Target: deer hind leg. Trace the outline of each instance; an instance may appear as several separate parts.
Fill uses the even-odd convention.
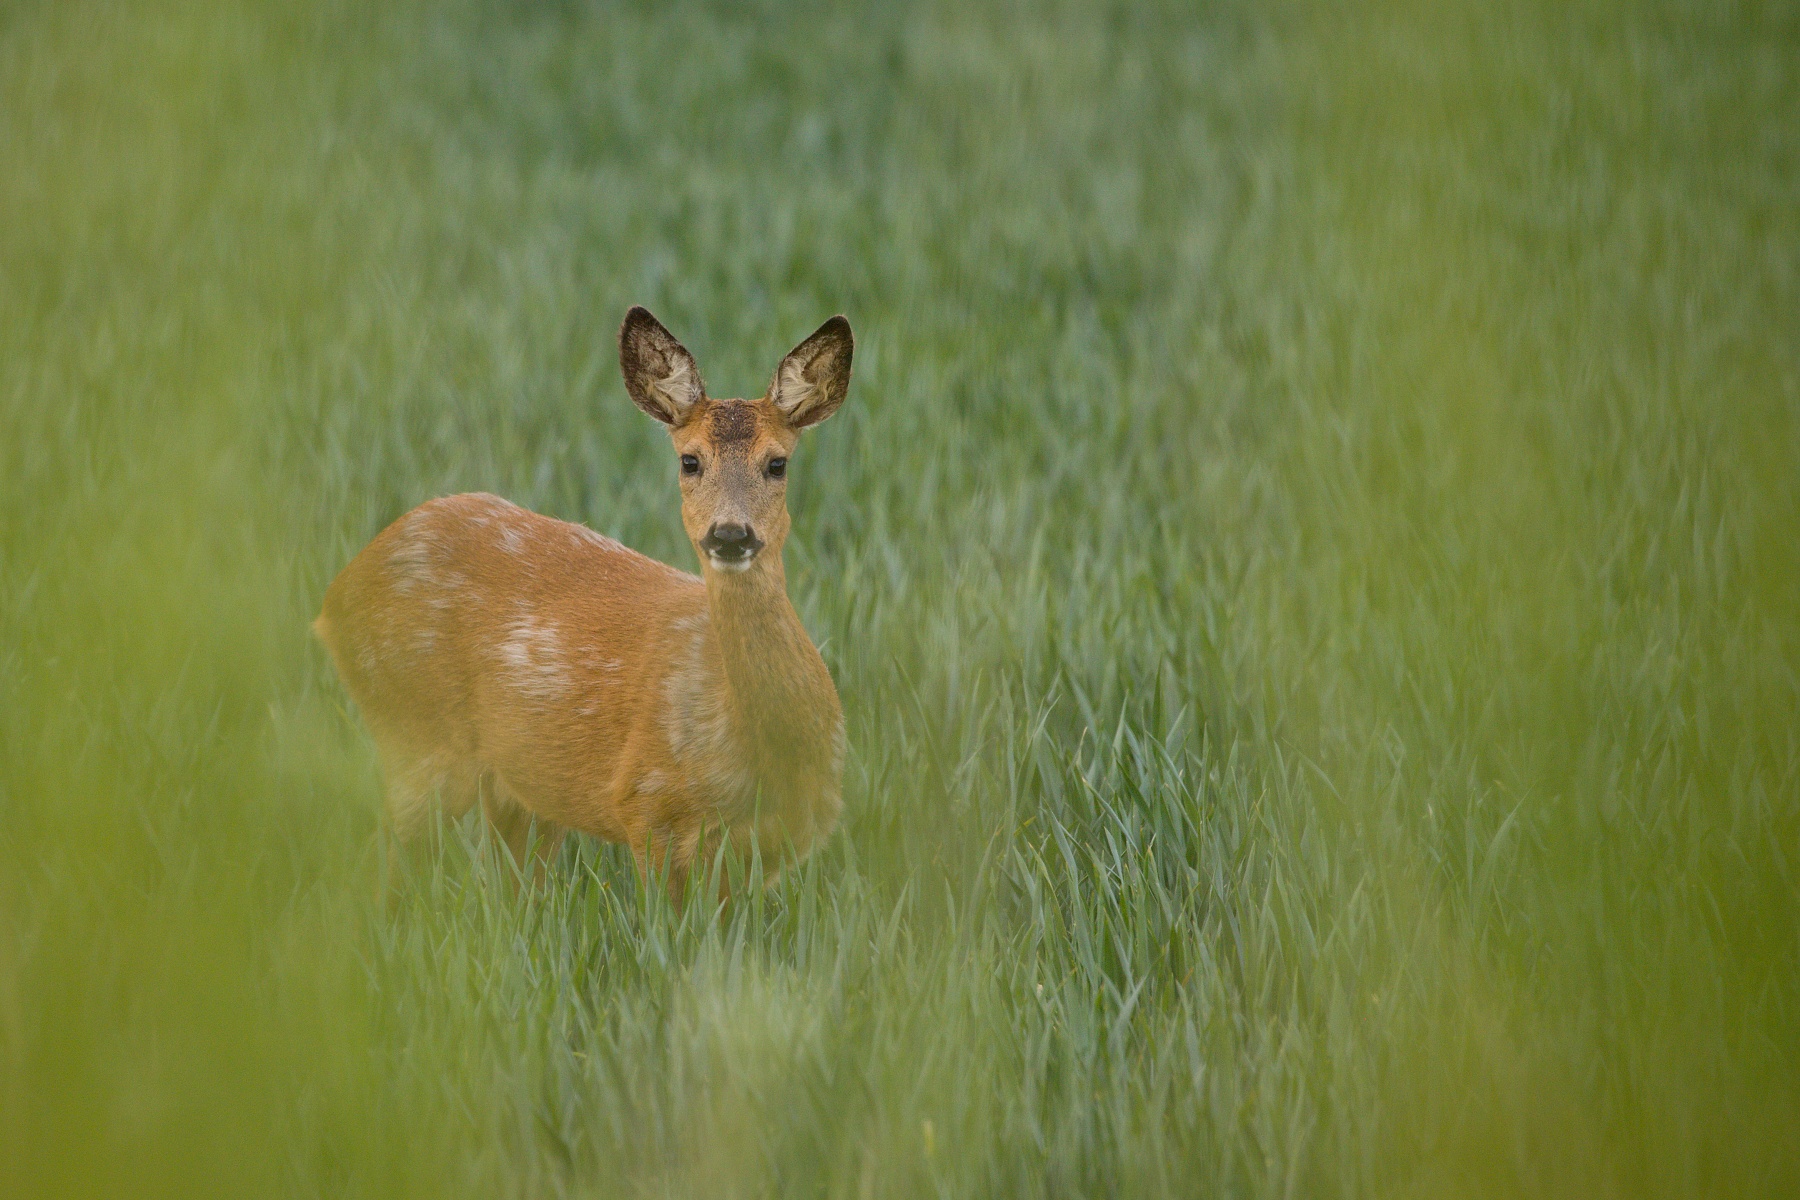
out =
[[[388,874],[385,890],[391,906],[408,879],[417,876],[438,852],[436,833],[442,824],[452,823],[468,812],[477,800],[477,776],[463,756],[443,748],[421,751],[390,740],[378,742],[386,783],[385,822]]]
[[[505,844],[520,878],[529,878],[533,887],[543,887],[549,868],[560,848],[566,829],[537,816],[519,802],[517,796],[497,772],[489,772],[481,777],[480,798],[483,814],[490,829]]]

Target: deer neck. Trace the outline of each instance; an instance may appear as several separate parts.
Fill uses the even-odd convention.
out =
[[[836,755],[841,721],[835,691],[819,654],[804,629],[787,594],[784,571],[778,555],[755,569],[731,575],[708,569],[706,583],[711,624],[717,641],[732,726],[748,761],[754,765],[759,782],[775,792],[785,794],[817,787],[816,777]]]

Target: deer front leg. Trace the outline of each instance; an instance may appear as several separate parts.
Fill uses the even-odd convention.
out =
[[[533,888],[542,888],[547,880],[549,867],[560,848],[565,831],[562,827],[537,817],[519,802],[516,795],[499,774],[491,772],[482,779],[481,800],[483,814],[490,829],[506,845],[519,881],[528,879]]]
[[[660,828],[632,845],[634,861],[643,885],[648,888],[659,879],[672,905],[680,908],[688,900],[690,883],[697,872],[703,877],[713,866],[718,849],[725,836],[721,827],[694,822]],[[730,889],[730,871],[721,869],[716,875],[717,900],[727,899]]]

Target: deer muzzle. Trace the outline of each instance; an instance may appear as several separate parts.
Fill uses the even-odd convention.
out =
[[[715,523],[701,540],[700,546],[715,567],[722,570],[733,571],[745,569],[765,544],[748,526],[737,523]]]

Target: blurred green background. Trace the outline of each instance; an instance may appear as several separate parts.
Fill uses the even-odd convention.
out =
[[[14,0],[0,9],[0,1194],[11,1196],[1737,1196],[1800,1191],[1800,19],[1789,4],[566,3],[120,3]],[[835,311],[859,334],[852,400],[795,455],[791,590],[841,686],[852,737],[843,831],[802,870],[720,922],[643,898],[618,848],[571,844],[546,895],[516,900],[471,827],[394,918],[372,900],[380,782],[369,744],[307,629],[326,582],[382,524],[431,495],[486,488],[688,567],[667,440],[625,400],[612,337],[628,304],[647,303],[695,351],[716,394],[759,394],[779,354]]]

